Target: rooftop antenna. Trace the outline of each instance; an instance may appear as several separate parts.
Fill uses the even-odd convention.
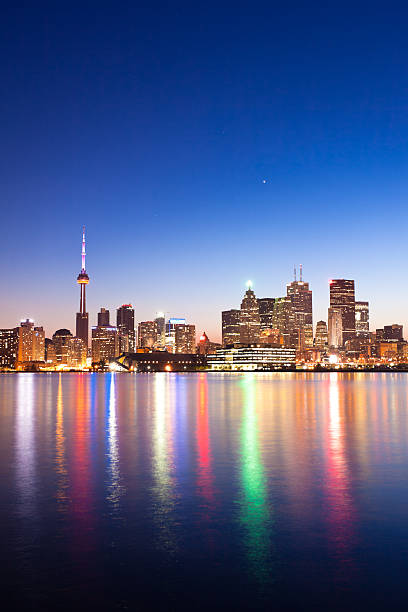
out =
[[[294,280],[296,283],[296,265],[294,265]]]
[[[300,264],[300,282],[302,282],[302,264]]]
[[[82,272],[85,272],[85,258],[86,254],[85,249],[85,226],[83,226],[82,241]]]

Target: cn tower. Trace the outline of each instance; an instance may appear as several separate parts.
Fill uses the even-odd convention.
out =
[[[82,242],[82,266],[81,271],[77,278],[77,282],[80,286],[80,310],[76,315],[76,337],[81,338],[84,342],[86,347],[88,348],[88,327],[89,329],[88,314],[86,311],[86,286],[89,282],[89,277],[86,272],[85,261],[86,252],[85,249],[85,227],[83,227]]]

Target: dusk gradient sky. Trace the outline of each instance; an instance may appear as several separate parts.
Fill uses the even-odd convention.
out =
[[[408,7],[404,3],[250,2],[93,2],[47,3],[21,2],[3,9],[0,30],[1,73],[0,84],[1,274],[0,327],[13,327],[26,315],[45,326],[48,336],[62,326],[73,330],[80,297],[76,277],[80,270],[81,228],[87,226],[88,309],[94,326],[98,309],[133,302],[137,321],[152,319],[158,309],[172,316],[184,316],[213,339],[220,339],[220,310],[239,306],[247,279],[252,279],[257,297],[284,295],[295,264],[303,263],[304,277],[313,289],[314,321],[327,318],[329,278],[355,278],[358,299],[370,301],[371,329],[394,322],[403,323],[408,334],[407,232],[408,164]]]

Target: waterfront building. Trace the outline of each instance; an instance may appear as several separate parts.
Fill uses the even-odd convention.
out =
[[[206,363],[205,356],[198,354],[191,354],[171,353],[163,351],[146,351],[121,355],[120,357],[110,364],[110,368],[116,370],[140,372],[174,372],[195,371],[199,369],[204,369]]]
[[[275,298],[270,298],[258,298],[257,300],[259,309],[260,329],[261,332],[266,329],[270,329],[273,328],[273,313]]]
[[[285,297],[280,297],[275,299],[273,315],[273,328],[278,329],[283,339],[283,345],[287,348],[297,348],[298,344],[298,331],[295,326],[295,315],[291,298],[287,296]]]
[[[92,363],[106,363],[112,360],[119,355],[119,336],[117,327],[108,325],[110,326],[92,327]]]
[[[143,321],[138,324],[138,348],[152,348],[155,344],[157,340],[157,325],[155,321]]]
[[[105,326],[109,326],[110,324],[110,313],[108,309],[102,307],[99,312],[97,316],[97,323],[98,327]]]
[[[85,258],[86,254],[85,249],[85,228],[84,226],[82,236],[82,254],[81,252],[82,264],[81,271],[77,278],[77,282],[80,286],[80,309],[76,316],[76,337],[82,338],[86,347],[88,348],[89,322],[89,316],[86,310],[86,287],[89,282],[89,277],[86,271],[85,262]]]
[[[314,342],[315,347],[321,350],[327,348],[328,344],[328,330],[327,325],[325,321],[321,320],[316,323],[316,327],[315,344]]]
[[[348,340],[354,339],[356,334],[355,301],[355,293],[354,280],[342,279],[333,279],[329,281],[330,299],[330,309],[335,309],[341,312],[342,344],[344,346]],[[329,325],[329,339],[330,337],[330,323]]]
[[[264,344],[276,346],[283,346],[284,341],[281,333],[279,329],[270,328],[266,328],[260,331],[259,344]]]
[[[240,314],[240,337],[239,342],[242,344],[253,344],[259,342],[260,326],[259,306],[257,299],[253,290],[251,281],[248,281],[247,286],[248,287],[241,303]]]
[[[342,310],[335,308],[328,308],[328,341],[329,347],[334,348],[339,348],[343,346],[343,331],[342,324],[343,320],[342,315]]]
[[[187,324],[175,324],[175,353],[186,354],[196,353],[196,332],[195,325]]]
[[[222,343],[224,347],[231,345],[236,344],[240,342],[240,310],[236,309],[230,309],[232,310],[222,311]]]
[[[18,328],[10,328],[8,329],[0,329],[0,368],[15,368],[18,356],[19,334]]]
[[[355,318],[356,336],[362,338],[369,338],[369,303],[366,301],[355,301]]]
[[[291,283],[287,284],[287,296],[291,299],[294,315],[294,328],[298,330],[298,348],[301,350],[313,347],[313,323],[312,300],[312,292],[309,288],[309,283],[303,281],[302,274],[302,266],[300,266],[300,280],[296,281],[296,267],[295,270],[294,279]]]
[[[55,365],[60,366],[68,366],[70,363],[70,341],[73,337],[71,331],[65,328],[63,328],[58,330],[53,334],[52,341],[55,353]],[[49,355],[47,355],[47,361],[48,359]]]
[[[122,338],[121,342],[122,346],[128,346],[128,351],[133,352],[136,348],[135,318],[135,312],[133,308],[132,304],[124,304],[117,309],[116,323],[119,333],[121,338]],[[127,342],[123,339],[126,335],[128,339]]]
[[[286,368],[295,366],[296,360],[296,350],[291,348],[284,348],[264,346],[250,346],[246,347],[235,347],[218,349],[214,355],[208,355],[207,360],[208,366],[213,370],[249,371],[258,370],[269,370]]]

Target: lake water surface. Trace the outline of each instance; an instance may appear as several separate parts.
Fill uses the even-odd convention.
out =
[[[0,374],[0,518],[3,597],[11,598],[15,609],[73,609],[81,606],[89,610],[208,609],[406,609],[408,558],[408,374],[374,373],[166,374],[20,374]]]

